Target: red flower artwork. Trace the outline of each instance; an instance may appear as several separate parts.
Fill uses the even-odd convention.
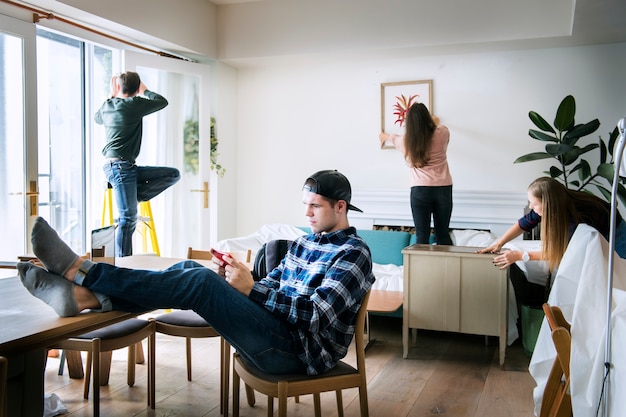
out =
[[[404,124],[405,118],[406,118],[406,114],[408,110],[413,103],[413,101],[420,95],[416,94],[412,95],[407,99],[404,95],[396,96],[397,101],[392,108],[395,110],[393,114],[396,115],[397,118],[394,124],[398,124],[401,128]]]

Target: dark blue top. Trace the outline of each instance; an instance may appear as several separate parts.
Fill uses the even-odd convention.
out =
[[[607,211],[597,209],[587,205],[577,206],[577,210],[582,218],[577,223],[574,219],[570,219],[569,232],[569,237],[571,238],[578,225],[582,223],[587,224],[597,230],[609,241],[610,221],[610,203],[602,202]],[[518,225],[525,231],[530,231],[541,222],[541,217],[533,210],[531,210],[523,217],[518,220]],[[616,218],[616,225],[623,221],[618,211]]]

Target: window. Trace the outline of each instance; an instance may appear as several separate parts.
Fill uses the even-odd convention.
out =
[[[78,253],[84,253],[88,245],[86,238],[90,230],[100,226],[100,218],[85,214],[100,212],[96,205],[102,203],[103,177],[101,167],[89,161],[100,161],[102,157],[92,157],[102,148],[103,138],[94,137],[92,128],[94,109],[109,93],[109,81],[112,76],[115,51],[91,44],[40,28],[37,32],[37,86],[38,108],[38,171],[40,215],[46,218],[68,244]]]

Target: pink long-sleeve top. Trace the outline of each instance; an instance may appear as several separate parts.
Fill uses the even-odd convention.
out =
[[[427,164],[420,168],[411,167],[411,186],[443,186],[452,185],[452,179],[447,160],[447,149],[450,136],[448,128],[443,125],[438,125],[434,133],[432,139],[431,148],[427,155]],[[403,135],[391,135],[391,140],[395,148],[404,154],[405,150]]]

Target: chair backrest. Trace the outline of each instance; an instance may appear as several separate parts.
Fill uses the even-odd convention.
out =
[[[7,387],[8,365],[8,360],[4,357],[0,356],[0,417],[5,417],[7,408]]]
[[[371,290],[369,290],[365,295],[362,301],[362,303],[357,314],[355,336],[355,342],[357,362],[357,370],[361,373],[365,373],[365,346],[366,342],[365,337],[365,324],[367,313],[367,305],[369,301]]]
[[[552,417],[573,416],[572,411],[571,398],[569,393],[570,373],[570,364],[571,344],[570,325],[565,319],[561,310],[557,307],[544,303],[543,308],[544,312],[552,333],[552,337],[556,352],[556,357],[546,383],[541,406],[540,417]]]
[[[187,254],[187,259],[211,260],[213,256],[210,251],[206,250],[196,250],[189,246]]]
[[[569,332],[571,328],[570,323],[565,319],[563,314],[560,308],[556,306],[551,306],[546,303],[543,307],[544,312],[550,328],[552,331],[559,327],[563,327]]]
[[[292,242],[291,240],[282,239],[270,240],[262,246],[257,253],[255,259],[252,271],[253,278],[258,281],[266,276],[268,272],[277,267],[286,255]]]

